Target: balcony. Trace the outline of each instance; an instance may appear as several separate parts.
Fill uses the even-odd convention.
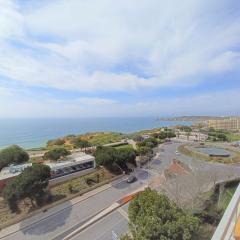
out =
[[[211,240],[240,240],[240,184],[239,184],[222,218]]]

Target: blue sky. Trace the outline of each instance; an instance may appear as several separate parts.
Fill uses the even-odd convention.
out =
[[[183,0],[180,5],[178,0],[167,1],[155,0],[123,0],[119,1],[101,0],[0,0],[0,117],[60,117],[149,116],[200,115],[240,115],[240,2],[236,0]]]

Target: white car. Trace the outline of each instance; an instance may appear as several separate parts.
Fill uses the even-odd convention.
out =
[[[177,151],[174,153],[177,155],[181,154]]]

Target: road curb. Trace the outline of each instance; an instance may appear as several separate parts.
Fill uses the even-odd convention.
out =
[[[36,224],[41,223],[39,222],[43,221],[49,217],[51,217],[58,214],[59,213],[75,205],[80,202],[82,202],[88,199],[89,198],[94,196],[104,191],[105,191],[111,187],[111,185],[108,186],[100,191],[97,192],[93,194],[88,196],[85,198],[75,202],[71,205],[61,209],[57,211],[50,215],[44,217],[39,220],[36,221],[30,224],[29,225],[22,228],[20,228],[4,235],[5,236],[0,236],[0,239],[2,239],[11,235],[21,230],[28,228],[33,225]],[[2,230],[3,232],[4,230],[3,228],[1,231],[0,229],[0,234]],[[63,204],[66,202],[61,203]],[[102,185],[105,186],[107,185]],[[18,224],[20,223],[15,223]],[[13,225],[9,226],[10,227]],[[94,191],[93,189],[92,191]]]
[[[121,199],[114,203],[110,206],[104,209],[92,218],[92,220],[90,220],[86,223],[81,226],[65,237],[64,236],[63,240],[69,240],[92,225],[98,221],[102,219],[114,211],[127,203],[133,199],[136,194],[142,191],[147,187],[145,186],[144,186],[125,196],[121,198]]]

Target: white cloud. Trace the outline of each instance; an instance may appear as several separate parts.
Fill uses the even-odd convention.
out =
[[[23,17],[19,12],[19,10],[17,6],[10,0],[0,0],[0,38],[8,39],[9,38],[15,36],[21,36],[23,33]]]
[[[215,57],[209,64],[209,69],[215,72],[220,73],[225,71],[234,69],[235,68],[240,66],[240,52],[227,51]]]
[[[37,98],[33,98],[31,94],[19,92],[9,89],[8,92],[5,88],[3,91],[9,93],[3,96],[0,88],[0,118],[5,117],[65,117],[98,117],[127,116],[161,116],[192,115],[240,115],[239,100],[239,95],[240,89],[229,91],[228,90],[191,96],[166,98],[154,98],[143,101],[134,101],[126,103],[109,98],[85,97],[68,100],[53,99],[52,97],[40,96]]]
[[[180,5],[178,0],[172,1],[147,0],[115,1],[108,0],[96,1],[71,0],[47,1],[36,8],[29,8],[24,11],[9,0],[1,0],[0,19],[0,74],[28,85],[50,87],[69,90],[92,91],[128,91],[165,86],[185,86],[196,84],[201,80],[201,74],[216,73],[240,68],[240,63],[236,60],[240,53],[230,50],[240,44],[240,36],[239,19],[225,14],[225,9],[219,7],[218,1],[213,1],[210,6],[206,1],[196,1],[184,0]],[[6,39],[13,38],[26,46],[26,50],[12,44]],[[61,41],[41,40],[48,35]],[[213,17],[211,10],[218,10],[219,17]],[[142,75],[154,76],[149,78],[138,77]]]
[[[168,1],[152,0],[123,0],[119,1],[105,0],[69,0],[45,1],[26,8],[17,5],[17,1],[5,0],[0,0],[0,75],[11,85],[12,81],[26,90],[30,86],[40,86],[46,89],[50,88],[65,90],[72,90],[81,92],[94,92],[93,96],[105,96],[103,97],[77,97],[73,100],[56,99],[54,96],[42,98],[26,91],[5,88],[0,77],[0,116],[86,116],[104,116],[165,115],[224,113],[239,114],[239,89],[221,92],[201,94],[191,97],[187,96],[176,98],[152,97],[148,101],[142,100],[137,102],[132,98],[129,103],[115,100],[120,91],[140,95],[142,91],[164,87],[185,88],[196,85],[207,79],[201,77],[209,74],[213,76],[230,71],[240,71],[240,55],[238,47],[240,43],[240,18],[227,11],[227,0],[219,4],[218,0],[208,1],[200,0],[196,1],[184,0],[179,5],[179,0]],[[115,97],[112,92],[117,92]]]

